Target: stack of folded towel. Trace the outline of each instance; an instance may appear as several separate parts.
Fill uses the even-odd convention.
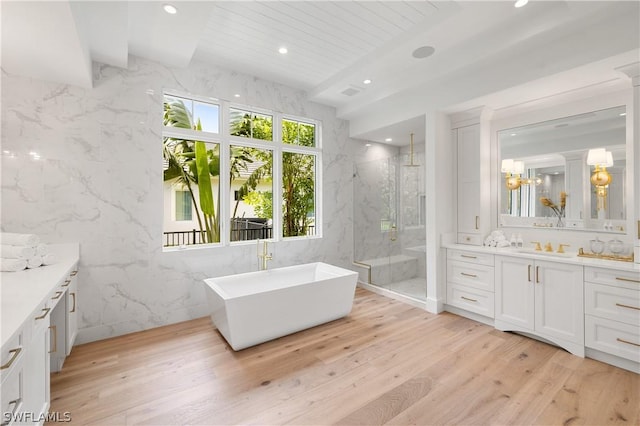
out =
[[[484,240],[484,245],[490,247],[509,247],[510,244],[503,232],[500,230],[496,230],[491,232],[491,234]]]
[[[39,236],[32,234],[0,233],[0,270],[4,272],[14,272],[23,270],[27,268],[36,268],[45,265],[53,264],[55,260],[52,254],[49,253],[48,245],[40,243]]]

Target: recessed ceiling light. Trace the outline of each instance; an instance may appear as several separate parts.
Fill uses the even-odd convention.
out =
[[[367,85],[371,83],[373,81],[369,79],[365,79],[364,81],[363,79],[363,84]]]
[[[236,98],[239,98],[240,96],[240,94],[234,94],[235,99]]]
[[[518,134],[515,133],[511,133],[510,136],[515,136]]]
[[[173,14],[172,15],[177,13],[177,8],[174,6],[170,4],[164,4],[163,7],[164,11],[169,14]]]
[[[288,53],[288,49],[287,48],[283,46],[278,49],[278,52],[281,54],[286,54]]]
[[[370,143],[366,143],[365,146],[368,147],[372,146],[372,144]]]
[[[622,113],[618,114],[621,116],[626,116],[626,112],[624,112]]]
[[[435,48],[431,46],[423,46],[418,48],[417,48],[412,52],[412,56],[415,58],[421,59],[426,58],[430,56],[435,52]]]
[[[519,8],[525,6],[528,2],[528,0],[517,0],[514,5],[514,7]]]
[[[390,142],[394,139],[390,138],[387,138],[386,137],[385,142]]]

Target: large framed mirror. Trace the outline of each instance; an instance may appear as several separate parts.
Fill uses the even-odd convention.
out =
[[[625,184],[627,171],[626,158],[626,110],[621,106],[523,126],[499,130],[498,135],[500,177],[499,188],[499,223],[503,226],[560,227],[571,229],[596,229],[623,233],[626,222]],[[603,160],[595,160],[596,154],[604,155]],[[597,171],[599,180],[592,177]]]

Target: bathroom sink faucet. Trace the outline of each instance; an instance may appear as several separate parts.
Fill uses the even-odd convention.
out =
[[[259,270],[267,270],[267,262],[273,259],[272,253],[268,253],[268,242],[265,240],[262,245],[262,251],[260,248],[260,241],[258,238],[257,243],[257,254],[259,265]]]
[[[540,242],[536,241],[531,241],[532,244],[535,244],[535,251],[542,251],[541,245]]]
[[[568,247],[571,245],[567,244],[559,244],[559,246],[557,252],[558,253],[565,253],[564,248],[564,247]]]
[[[548,252],[553,252],[553,248],[550,242],[548,242],[545,246],[545,251]]]

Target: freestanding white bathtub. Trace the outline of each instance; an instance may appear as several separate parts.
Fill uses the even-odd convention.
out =
[[[358,273],[324,263],[318,262],[255,272],[205,279],[205,288],[210,309],[212,321],[234,350],[240,350],[270,340],[346,316],[351,312]]]

